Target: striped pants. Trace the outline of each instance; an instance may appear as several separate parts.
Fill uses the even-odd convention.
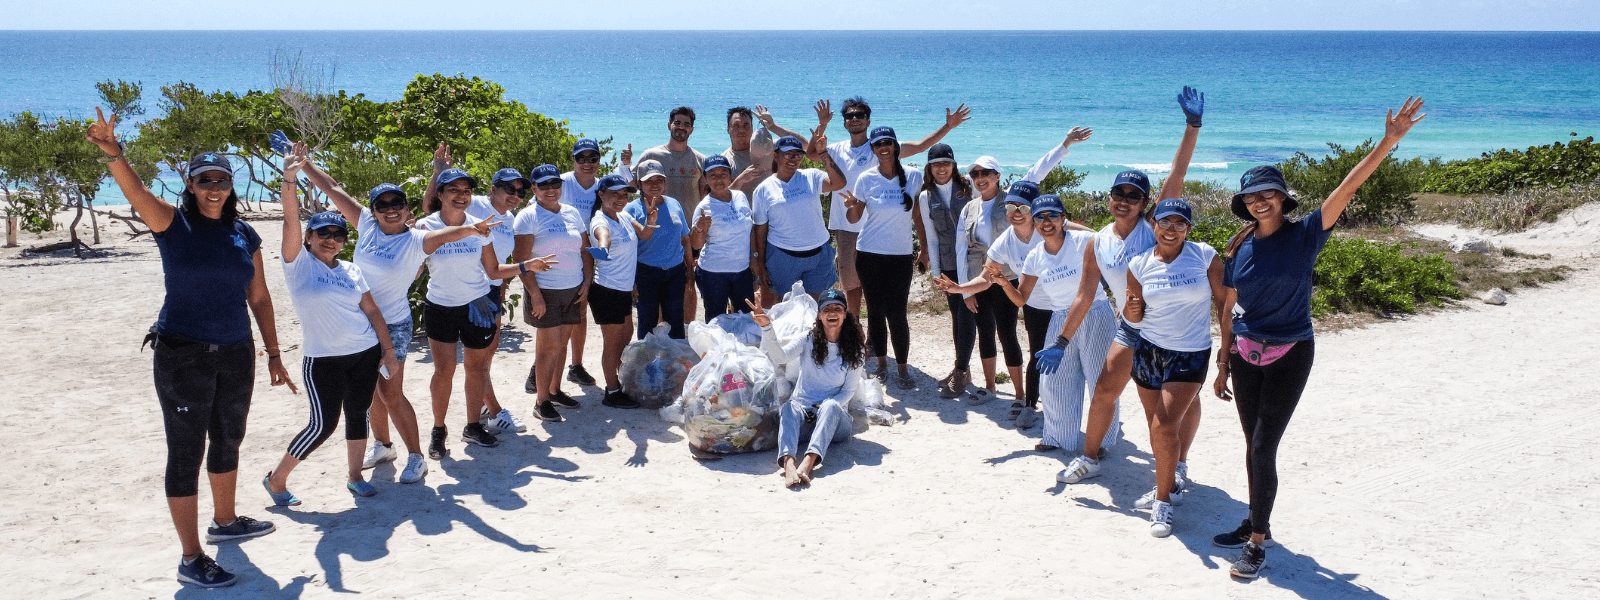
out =
[[[310,405],[310,416],[307,426],[293,438],[287,450],[288,454],[303,461],[330,436],[338,425],[341,410],[345,418],[345,440],[365,440],[367,435],[367,413],[377,381],[381,352],[379,346],[375,345],[367,350],[350,355],[326,357],[305,357],[302,378]]]
[[[1115,334],[1116,320],[1108,303],[1104,301],[1097,301],[1091,307],[1081,325],[1067,347],[1060,367],[1049,376],[1041,376],[1040,394],[1044,415],[1042,443],[1072,450],[1080,450],[1084,442],[1083,427],[1086,403],[1102,370],[1106,356]],[[1120,409],[1113,414],[1112,423],[1102,443],[1102,448],[1108,449],[1116,443],[1120,436]],[[1067,310],[1053,312],[1047,332],[1058,333],[1066,322]]]

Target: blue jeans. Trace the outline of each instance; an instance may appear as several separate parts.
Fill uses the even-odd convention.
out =
[[[824,244],[816,255],[805,257],[796,257],[768,242],[765,257],[767,273],[773,289],[780,295],[788,293],[796,281],[802,282],[806,293],[813,295],[819,295],[834,285],[839,279],[834,265],[835,251],[831,244]]]
[[[696,284],[704,305],[705,319],[708,323],[717,316],[731,312],[750,312],[746,300],[753,302],[754,279],[751,270],[747,269],[734,273],[712,272],[696,267]],[[730,312],[729,306],[731,302],[732,307]]]
[[[817,454],[820,467],[830,443],[846,441],[852,433],[852,423],[843,405],[838,400],[828,399],[809,409],[800,402],[793,400],[784,403],[780,409],[779,462],[785,456],[794,457],[802,440],[808,440],[806,454]],[[807,419],[808,412],[814,415],[813,419]]]
[[[665,314],[670,325],[670,338],[685,339],[683,318],[687,268],[681,263],[673,267],[664,269],[638,264],[636,269],[637,311],[637,336],[640,340],[661,322],[661,315]]]

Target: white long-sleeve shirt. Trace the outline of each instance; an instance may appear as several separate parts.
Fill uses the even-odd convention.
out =
[[[858,390],[862,374],[862,367],[847,368],[840,357],[838,343],[828,342],[828,355],[823,364],[819,366],[811,357],[812,335],[806,335],[784,344],[778,340],[771,326],[762,327],[761,349],[769,355],[782,356],[787,364],[798,365],[800,370],[795,388],[790,400],[807,407],[813,407],[828,399],[833,399],[846,406]]]
[[[994,243],[989,228],[982,226],[988,223],[993,210],[1002,209],[996,205],[1004,203],[1005,191],[1001,189],[992,200],[984,200],[979,196],[974,197],[960,215],[957,225],[957,231],[960,236],[972,235],[975,240],[986,247]],[[1057,143],[1035,162],[1022,177],[1021,181],[1039,182],[1069,154],[1069,149]],[[958,253],[956,268],[958,282],[964,283],[977,274],[968,272],[967,263]],[[969,231],[969,223],[972,227]]]

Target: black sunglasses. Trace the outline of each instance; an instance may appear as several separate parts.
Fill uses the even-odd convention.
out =
[[[897,141],[893,139],[882,139],[871,144],[872,147],[887,146],[893,145],[897,144]]]
[[[575,157],[574,162],[581,164],[597,164],[600,160],[600,156],[597,154],[592,154],[586,153]]]
[[[995,175],[999,175],[999,171],[988,169],[974,169],[969,172],[969,176],[973,178]]]
[[[536,187],[541,190],[548,190],[561,188],[563,185],[563,181],[559,179],[536,184]]]
[[[1113,189],[1111,192],[1111,197],[1116,200],[1123,201],[1124,203],[1133,204],[1147,200],[1148,196],[1142,193],[1129,193]]]
[[[870,118],[870,112],[846,112],[842,114],[845,120],[857,120]]]
[[[317,236],[323,239],[336,239],[342,242],[347,241],[348,235],[345,230],[335,227],[325,227],[313,231]]]
[[[372,203],[371,208],[373,212],[396,212],[406,209],[407,203],[403,200],[394,200],[392,201]]]
[[[498,188],[520,199],[526,199],[530,193],[529,188],[519,186],[505,185],[499,185]]]
[[[207,190],[213,191],[227,189],[232,187],[232,178],[201,178],[195,180],[196,187]]]

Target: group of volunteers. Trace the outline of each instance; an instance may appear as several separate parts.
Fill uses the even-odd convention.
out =
[[[276,506],[299,505],[288,477],[344,421],[350,493],[363,497],[378,492],[362,470],[398,458],[390,433],[397,433],[407,453],[399,482],[422,481],[429,458],[444,458],[458,342],[465,362],[462,442],[488,447],[528,426],[496,396],[490,378],[511,280],[520,280],[522,319],[536,329],[534,358],[526,379],[536,419],[554,422],[581,403],[561,390],[562,381],[596,386],[582,361],[589,320],[601,329],[603,406],[637,408],[618,381],[624,347],[664,323],[670,337],[683,338],[686,322],[744,311],[763,329],[762,347],[800,360],[799,381],[780,411],[778,464],[791,488],[808,484],[832,443],[850,436],[849,401],[867,376],[912,390],[907,302],[914,271],[927,274],[948,299],[955,364],[937,383],[939,396],[981,406],[997,396],[997,358],[1002,352],[1015,400],[1005,417],[1021,430],[1044,420],[1038,450],[1075,454],[1056,479],[1069,486],[1096,477],[1121,431],[1117,401],[1130,379],[1137,385],[1155,459],[1153,487],[1135,505],[1149,510],[1151,535],[1168,537],[1189,479],[1185,461],[1201,420],[1200,391],[1214,359],[1213,394],[1237,407],[1247,449],[1249,512],[1237,529],[1215,536],[1215,545],[1241,549],[1229,573],[1253,579],[1264,565],[1277,486],[1276,451],[1311,372],[1315,350],[1310,308],[1313,265],[1354,193],[1422,115],[1418,98],[1389,113],[1383,138],[1315,211],[1290,220],[1297,203],[1278,168],[1260,165],[1244,173],[1230,209],[1245,224],[1224,249],[1189,240],[1196,209],[1182,197],[1185,175],[1202,127],[1205,96],[1187,86],[1176,98],[1186,123],[1169,173],[1159,190],[1137,169],[1118,173],[1105,199],[1112,221],[1096,231],[1071,221],[1061,197],[1040,193],[1039,181],[1094,131],[1075,127],[1009,187],[994,156],[961,163],[942,137],[971,118],[965,105],[946,112],[944,124],[921,139],[903,142],[891,127],[873,126],[871,107],[858,96],[841,103],[846,139],[828,143],[832,102],[816,102],[817,126],[804,136],[783,127],[761,106],[726,111],[731,148],[708,157],[688,146],[697,115],[687,106],[669,111],[669,142],[635,156],[628,144],[614,172],[601,174],[601,144],[577,139],[567,173],[552,164],[498,170],[487,183],[452,165],[450,147],[439,145],[423,199],[412,199],[396,184],[377,185],[362,204],[314,162],[304,144],[288,144],[283,161],[283,274],[303,331],[301,377],[310,403],[309,420],[261,482]],[[274,525],[235,513],[233,494],[257,358],[248,315],[258,327],[272,383],[298,392],[281,354],[258,234],[239,217],[231,164],[220,153],[204,153],[188,163],[182,200],[176,207],[152,194],[124,159],[113,120],[100,116],[87,135],[106,155],[111,174],[154,235],[164,270],[166,297],[147,341],[154,346],[154,377],[168,442],[166,493],[182,549],[178,580],[212,588],[237,580],[202,551],[196,521],[198,476],[203,456],[215,502],[208,543],[265,535]],[[422,324],[432,359],[430,440],[424,451],[417,415],[402,387],[414,327],[407,295],[424,269],[427,277]],[[779,342],[763,309],[797,284],[819,301],[815,326],[800,340]],[[302,177],[337,209],[301,217],[298,187]],[[777,140],[752,145],[755,123]],[[980,383],[969,372],[974,347],[984,373]],[[353,260],[340,259],[354,228]],[[1017,330],[1019,315],[1027,341],[1027,365]],[[1212,314],[1222,334],[1213,354]],[[921,170],[906,164],[922,153]]]

